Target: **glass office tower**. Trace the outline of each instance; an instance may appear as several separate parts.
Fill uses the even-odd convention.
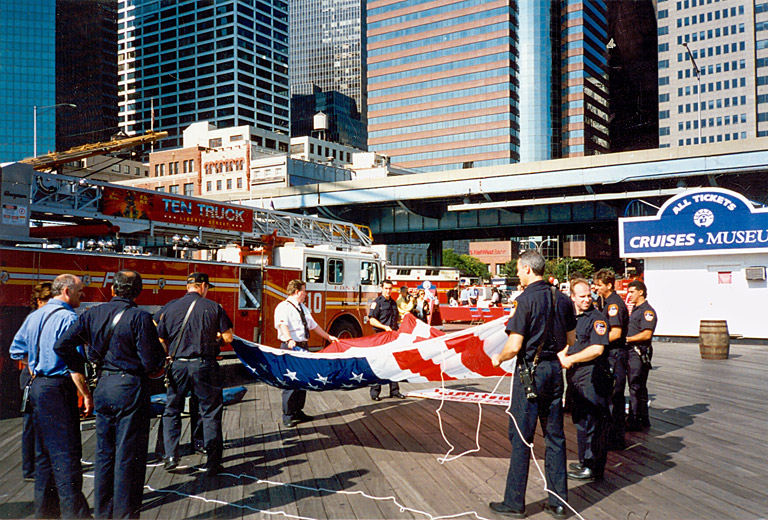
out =
[[[404,0],[393,3],[383,0],[373,0],[368,2],[368,149],[390,155],[392,164],[420,171],[436,171],[513,163],[519,161],[519,146],[517,8],[515,2],[503,1],[479,2],[464,0],[449,4],[419,0]]]
[[[290,116],[288,65],[288,4],[280,0],[262,0],[245,3],[235,0],[219,0],[215,3],[190,0],[125,0],[120,2],[118,13],[118,46],[120,126],[128,134],[142,133],[151,128],[170,132],[169,138],[159,142],[156,148],[170,148],[182,146],[182,130],[192,122],[206,120],[220,128],[248,125],[288,135]]]
[[[610,151],[609,133],[608,80],[608,59],[607,48],[609,41],[607,30],[607,6],[604,0],[563,0],[561,22],[562,134],[562,157],[572,157],[605,153]]]
[[[56,0],[39,0],[32,2],[19,2],[15,0],[0,0],[0,62],[2,69],[0,76],[0,162],[19,160],[33,155],[33,107],[49,107],[56,104],[56,70],[55,55],[56,51],[55,30]],[[55,148],[55,128],[56,108],[41,108],[37,117],[38,153],[44,153]]]
[[[338,139],[340,143],[363,149],[367,146],[366,115],[367,105],[365,23],[366,0],[290,0],[290,70],[291,94],[295,104],[303,108],[299,114],[292,114],[292,136],[311,135],[313,114],[322,111],[331,118],[330,123],[333,127],[328,135],[328,139]],[[346,103],[349,98],[354,104]]]
[[[559,156],[560,135],[559,70],[559,1],[538,0],[536,1],[524,1],[519,4],[520,94],[520,162],[548,160]]]

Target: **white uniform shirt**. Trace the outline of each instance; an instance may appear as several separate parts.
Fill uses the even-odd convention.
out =
[[[291,298],[290,302],[286,300],[282,302],[275,308],[274,319],[274,325],[278,332],[278,339],[282,342],[286,342],[292,339],[297,342],[307,342],[309,338],[305,336],[304,326],[301,317],[297,311],[297,307],[303,312],[307,323],[308,330],[312,330],[318,326],[316,322],[313,318],[309,309],[303,304],[299,304]],[[280,324],[285,324],[289,330],[290,336],[289,338],[284,337],[284,333],[280,328]]]

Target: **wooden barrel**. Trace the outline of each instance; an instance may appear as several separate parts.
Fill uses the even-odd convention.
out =
[[[729,334],[726,320],[700,320],[700,327],[699,343],[701,358],[707,360],[721,360],[728,359],[729,349]]]

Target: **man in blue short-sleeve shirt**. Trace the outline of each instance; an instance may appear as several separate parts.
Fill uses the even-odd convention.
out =
[[[32,373],[31,394],[36,443],[35,478],[35,517],[40,518],[90,518],[89,508],[82,491],[81,455],[82,451],[78,402],[78,391],[84,398],[86,415],[93,410],[92,397],[82,374],[70,371],[65,361],[54,352],[54,343],[77,318],[74,308],[79,307],[84,285],[79,277],[71,274],[62,274],[55,278],[51,287],[52,298],[43,306],[29,315],[14,338],[9,352],[13,359],[28,358],[28,368]]]
[[[505,361],[517,357],[510,408],[509,438],[512,446],[509,470],[503,502],[490,502],[490,507],[493,511],[515,518],[525,518],[525,499],[529,468],[530,450],[527,445],[533,441],[537,419],[541,422],[545,440],[545,460],[547,485],[557,496],[550,494],[543,508],[556,518],[566,518],[562,501],[567,501],[566,458],[562,401],[564,386],[562,370],[557,354],[568,344],[572,344],[576,325],[572,302],[564,295],[543,281],[545,260],[537,251],[529,250],[521,254],[517,263],[518,276],[525,290],[513,303],[506,329],[509,336],[502,352],[491,357],[493,365],[498,366]],[[537,394],[536,399],[528,399],[520,378],[520,371],[524,360],[529,367],[536,364],[533,378]],[[537,359],[536,353],[541,344],[541,351]],[[517,426],[522,434],[522,439],[518,433]]]

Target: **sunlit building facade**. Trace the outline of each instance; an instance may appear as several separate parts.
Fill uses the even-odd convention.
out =
[[[520,156],[518,94],[517,6],[514,2],[496,0],[482,3],[466,0],[448,4],[434,1],[406,0],[392,3],[385,0],[368,1],[367,19],[368,33],[368,149],[390,156],[392,164],[420,171],[435,171],[496,165],[518,162]]]

